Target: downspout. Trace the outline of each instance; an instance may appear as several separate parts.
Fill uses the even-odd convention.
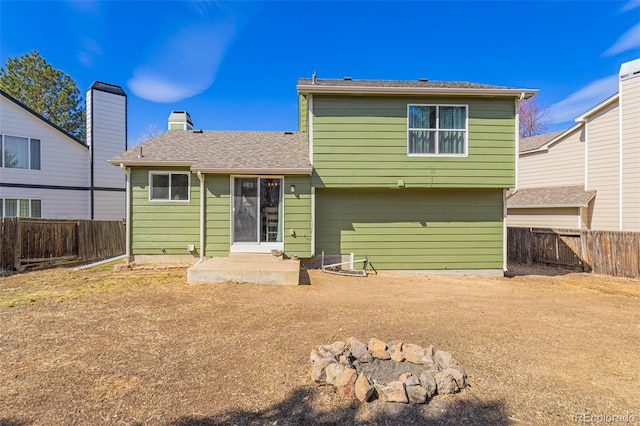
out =
[[[121,170],[125,173],[126,177],[126,185],[125,187],[126,193],[125,227],[126,241],[125,239],[126,248],[125,253],[127,262],[131,262],[131,220],[130,183],[130,168],[126,167],[123,163],[120,163]]]
[[[205,195],[205,177],[201,171],[197,171],[197,176],[200,182],[200,245],[199,249],[200,253],[200,257],[194,266],[202,263],[205,259]]]
[[[519,131],[519,104],[525,99],[526,93],[522,91],[520,95],[515,101],[515,177],[515,182],[514,193],[518,191],[519,185],[519,179],[518,175],[519,165],[519,144],[520,140]],[[507,189],[503,187],[503,271],[506,272],[508,268],[508,225],[507,220],[508,216],[507,199]]]
[[[618,181],[619,187],[618,213],[619,215],[618,220],[619,224],[618,225],[619,231],[624,231],[624,193],[623,195],[624,187],[624,174],[623,176],[624,166],[623,149],[624,145],[623,134],[623,97],[622,82],[619,78],[618,113],[619,113],[618,120],[619,154],[618,175],[619,183]]]

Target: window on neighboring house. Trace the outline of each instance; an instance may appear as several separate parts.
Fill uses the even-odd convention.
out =
[[[38,199],[12,199],[9,198],[5,199],[0,199],[0,212],[3,216],[34,217],[38,218],[42,217],[42,201]]]
[[[7,168],[11,168],[41,170],[41,143],[39,139],[32,139],[7,135],[1,135],[2,155],[2,167]]]
[[[408,105],[408,155],[463,156],[467,154],[468,110],[466,105]]]
[[[190,172],[150,172],[150,200],[177,201],[189,201]]]

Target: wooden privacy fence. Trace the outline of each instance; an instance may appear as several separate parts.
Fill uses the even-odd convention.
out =
[[[549,229],[543,228],[524,228],[508,227],[508,261],[523,264],[541,264],[554,265],[602,274],[631,277],[640,277],[640,232],[630,232]]]
[[[86,220],[61,220],[9,217],[3,217],[0,224],[0,271],[20,271],[51,266],[76,264],[99,260],[117,256],[125,253],[125,223],[120,221]]]

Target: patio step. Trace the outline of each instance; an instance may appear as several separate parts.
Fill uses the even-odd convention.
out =
[[[188,269],[187,274],[187,283],[224,282],[229,281],[268,284],[299,285],[300,260],[282,259],[269,254],[261,254],[233,253],[228,257],[215,257],[208,259],[203,262]]]

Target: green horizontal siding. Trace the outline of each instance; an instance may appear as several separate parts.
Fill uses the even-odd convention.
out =
[[[205,256],[225,257],[229,255],[231,236],[231,210],[230,179],[230,175],[205,175],[206,219],[205,225],[206,229],[205,248],[206,246]]]
[[[316,253],[324,252],[328,254],[342,254],[355,253],[357,259],[367,255],[376,269],[413,269],[417,270],[466,269],[503,269],[503,208],[502,189],[465,190],[461,189],[405,189],[372,190],[318,189],[316,193]]]
[[[308,132],[308,103],[307,96],[303,95],[298,95],[298,116],[299,132]]]
[[[284,184],[284,245],[286,255],[296,255],[300,257],[310,257],[312,248],[311,243],[312,227],[311,220],[311,180],[310,176],[286,176]],[[290,192],[291,185],[295,185],[295,193]],[[295,230],[295,236],[291,236],[291,230]]]
[[[513,99],[484,98],[404,97],[349,97],[314,95],[313,104],[313,137],[314,185],[319,188],[376,187],[388,188],[397,186],[399,180],[403,180],[407,187],[420,188],[456,188],[473,187],[496,188],[512,187],[515,183],[515,108]],[[468,105],[468,152],[466,157],[423,157],[407,155],[407,104],[451,104]]]
[[[155,168],[133,168],[131,172],[131,179],[132,189],[131,193],[132,209],[131,232],[132,254],[158,255],[163,254],[189,254],[186,246],[193,243],[197,249],[199,245],[199,180],[195,174],[190,174],[190,202],[177,202],[149,201],[149,171],[187,171],[188,168]]]

